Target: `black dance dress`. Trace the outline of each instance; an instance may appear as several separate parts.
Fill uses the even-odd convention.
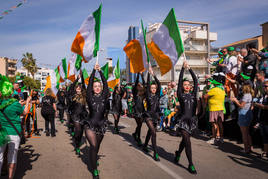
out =
[[[147,79],[147,84],[145,96],[146,98],[147,107],[147,111],[145,113],[145,118],[153,121],[153,123],[157,123],[157,122],[160,118],[159,116],[160,112],[160,107],[159,109],[160,102],[159,104],[160,96],[161,85],[160,83],[156,76],[154,76],[155,82],[157,86],[157,90],[155,94],[153,94],[150,92],[151,84],[150,79],[150,75],[148,72]]]
[[[138,92],[137,87],[139,82],[139,78],[140,74],[138,72],[135,84],[132,90],[133,98],[134,102],[133,111],[134,109],[133,117],[136,118],[143,118],[145,110],[143,102],[143,97],[139,95],[138,96]],[[144,87],[145,85],[143,74],[141,75],[142,79],[143,85]]]
[[[122,112],[122,100],[124,93],[124,89],[122,87],[116,86],[112,95],[112,113],[118,115],[120,115]],[[118,93],[115,91],[119,88],[120,88],[120,92]]]
[[[74,83],[71,84],[69,91],[69,97],[71,98],[70,111],[71,115],[71,119],[75,122],[80,122],[78,123],[82,124],[82,121],[87,118],[88,113],[86,108],[86,104],[82,102],[84,97],[82,92],[85,90],[84,81],[83,77],[82,76],[82,81],[81,94],[76,94],[75,87],[79,79],[79,78],[76,79]]]
[[[180,110],[176,116],[176,119],[177,123],[175,127],[179,129],[183,129],[187,131],[187,132],[191,134],[192,133],[195,128],[196,130],[197,124],[196,110],[197,106],[197,90],[198,84],[197,79],[192,69],[189,69],[189,71],[193,79],[194,83],[194,87],[192,92],[190,93],[184,93],[183,90],[183,83],[184,67],[182,67],[179,78],[178,86],[177,90],[177,94],[180,105]]]
[[[102,72],[100,71],[99,71],[103,85],[103,90],[101,94],[94,94],[93,91],[93,86],[95,74],[96,70],[94,69],[91,75],[89,80],[89,84],[87,88],[87,100],[89,111],[89,115],[88,119],[84,121],[85,126],[86,130],[87,128],[93,131],[98,135],[103,135],[106,131],[108,125],[107,112],[109,111],[107,108],[109,104],[109,94],[108,85],[106,80]]]

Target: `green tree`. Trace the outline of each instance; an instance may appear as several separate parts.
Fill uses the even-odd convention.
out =
[[[40,81],[32,79],[32,78],[25,76],[23,80],[23,82],[27,89],[30,89],[28,88],[33,89],[40,89],[41,88],[41,84]]]
[[[23,58],[21,60],[23,66],[28,72],[28,74],[29,72],[32,76],[34,80],[34,74],[37,72],[38,68],[36,63],[36,59],[34,59],[32,53],[25,52],[27,53],[25,54],[23,54]]]
[[[32,79],[32,78],[25,76],[22,81],[23,81],[24,86],[26,86],[26,89],[41,89],[41,85],[40,81]],[[9,79],[11,83],[14,83],[16,81],[16,77],[10,77]]]

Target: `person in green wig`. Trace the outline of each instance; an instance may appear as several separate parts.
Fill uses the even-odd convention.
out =
[[[20,142],[21,124],[20,114],[25,114],[29,110],[26,106],[23,110],[22,103],[21,105],[22,101],[18,101],[17,99],[10,97],[13,93],[13,86],[6,76],[4,76],[0,75],[0,91],[1,95],[0,104],[0,115],[1,133],[1,137],[0,141],[2,141],[3,142],[3,137],[6,138],[6,134],[8,136],[8,140],[1,144],[0,149],[0,176],[1,174],[1,170],[3,162],[3,157],[7,144],[9,149],[8,152],[8,157],[9,178],[13,178],[15,173],[17,160],[17,153],[19,146]],[[26,101],[27,106],[30,102],[32,97],[28,97]],[[10,124],[13,123],[14,127]],[[2,132],[5,131],[5,134]],[[8,145],[6,142],[8,141]]]

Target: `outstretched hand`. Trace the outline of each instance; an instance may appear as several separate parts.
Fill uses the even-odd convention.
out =
[[[100,71],[100,67],[99,64],[96,64],[94,68],[95,70]]]
[[[154,73],[152,67],[150,65],[149,69],[149,73],[152,75],[154,75]]]
[[[190,69],[190,66],[189,66],[187,61],[185,60],[183,63],[183,67],[187,69]]]

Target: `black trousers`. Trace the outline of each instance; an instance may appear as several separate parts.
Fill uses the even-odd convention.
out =
[[[51,127],[50,133],[51,131],[51,135],[55,135],[55,114],[42,114],[42,115],[45,120],[45,129],[48,133],[49,131],[49,122]]]
[[[60,120],[63,120],[64,116],[64,108],[60,109],[59,110],[59,116]]]
[[[31,114],[28,114],[26,121],[26,130],[29,135],[31,132],[31,117],[34,122],[34,132],[38,132],[37,125],[37,117],[35,120]]]

